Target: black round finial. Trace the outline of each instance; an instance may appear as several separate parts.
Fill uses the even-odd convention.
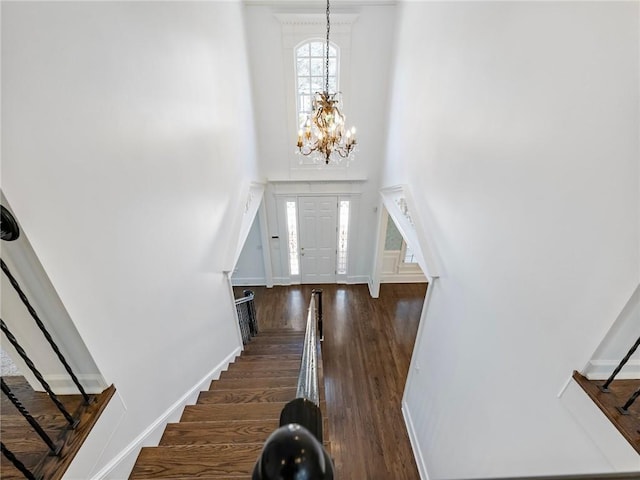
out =
[[[276,429],[266,441],[262,454],[258,461],[253,476],[253,480],[322,480],[333,479],[333,470],[330,461],[327,457],[321,444],[307,429],[297,424],[289,424]]]
[[[17,239],[20,235],[20,230],[18,226],[17,222],[9,210],[4,207],[5,206],[0,205],[0,213],[1,239],[7,241],[13,241]]]

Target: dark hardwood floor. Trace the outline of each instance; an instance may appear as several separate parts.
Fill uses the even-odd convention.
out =
[[[367,285],[322,285],[325,333],[323,352],[325,388],[332,456],[335,463],[337,478],[377,480],[415,480],[419,477],[401,411],[401,401],[426,290],[426,284],[383,284],[379,299],[371,299]],[[303,331],[307,308],[313,285],[267,288],[261,287],[245,287],[255,292],[259,325],[263,328],[289,328]],[[236,297],[241,297],[243,288],[235,288]]]

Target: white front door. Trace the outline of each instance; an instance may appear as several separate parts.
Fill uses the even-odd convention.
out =
[[[337,216],[337,197],[332,196],[320,197],[299,197],[298,202],[299,206],[300,248],[300,265],[301,283],[335,283],[336,279]]]

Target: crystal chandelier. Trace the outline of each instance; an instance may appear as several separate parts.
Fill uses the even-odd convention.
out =
[[[325,59],[325,88],[323,92],[315,92],[312,104],[312,112],[298,132],[297,151],[300,155],[309,156],[316,162],[323,161],[327,164],[331,162],[339,163],[351,155],[357,143],[355,133],[355,128],[345,129],[345,117],[340,110],[341,103],[340,92],[329,94],[329,48],[330,26],[330,7],[329,0],[327,1],[326,17],[327,21]]]

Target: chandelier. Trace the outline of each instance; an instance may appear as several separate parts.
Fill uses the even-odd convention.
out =
[[[329,0],[327,0],[326,17],[327,23],[325,57],[325,88],[323,92],[315,92],[312,104],[312,112],[298,131],[297,153],[306,156],[310,156],[315,162],[324,161],[326,165],[331,162],[340,164],[343,159],[347,159],[354,150],[357,143],[355,133],[355,128],[345,129],[345,115],[340,111],[341,101],[340,92],[329,94],[329,49],[330,27],[330,7]]]

